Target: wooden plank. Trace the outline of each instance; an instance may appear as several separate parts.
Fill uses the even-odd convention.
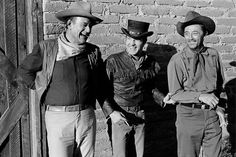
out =
[[[40,109],[39,106],[33,105],[35,104],[37,100],[35,100],[35,92],[32,90],[30,90],[29,99],[29,103],[30,103],[29,107],[30,113],[30,122],[31,142],[31,156],[34,157],[42,157],[42,153],[41,136],[41,131],[40,116],[40,112],[39,114]],[[26,1],[26,21],[27,25],[26,26],[28,43],[27,44],[28,48],[27,52],[30,53],[31,53],[32,50],[35,43],[36,44],[38,41],[38,32],[39,34],[37,27],[38,23],[37,16],[37,7],[38,5],[35,0]]]
[[[43,26],[43,0],[36,0],[35,2],[37,5],[37,26],[38,32],[37,37],[38,35],[38,41],[40,41],[44,39],[44,34],[43,29],[44,31]]]
[[[4,53],[5,55],[6,45],[6,31],[5,14],[5,9],[6,11],[5,5],[5,1],[7,0],[1,0],[0,3],[0,21],[1,25],[0,30],[0,48]],[[6,86],[7,84],[6,79],[2,77],[2,74],[0,78],[1,79],[0,83],[1,101],[1,109],[2,114],[4,114],[6,110],[7,110],[9,106],[7,102],[7,90]],[[7,138],[4,142],[4,143],[0,145],[1,146],[0,148],[1,152],[0,156],[3,157],[10,157],[10,153],[9,138]]]
[[[29,112],[26,112],[26,114],[25,112],[21,118],[21,126],[22,134],[21,132],[22,142],[21,140],[22,144],[22,149],[21,151],[22,157],[31,157],[31,151],[30,136],[30,127],[29,123],[30,125],[29,119],[30,121]]]
[[[36,123],[36,119],[35,108],[33,104],[35,104],[34,99],[34,91],[30,91],[29,98],[29,103],[30,117],[30,121],[31,143],[31,156],[34,157],[38,157],[37,153],[38,151],[38,147],[41,147],[40,142],[38,142],[39,137],[38,136],[36,129],[37,124]],[[27,44],[28,48],[28,53],[31,53],[32,50],[34,45],[34,35],[35,37],[32,23],[33,25],[32,9],[33,11],[32,5],[32,1],[30,0],[31,1],[27,1],[26,5],[27,11],[27,15],[26,13],[27,19],[26,28],[28,31],[27,41],[29,42]]]
[[[15,4],[15,0],[6,0],[5,3],[5,23],[7,27],[6,28],[6,34],[7,34],[5,38],[7,42],[6,43],[6,48],[5,52],[14,65],[16,65],[17,55],[17,51],[16,32],[16,21]]]
[[[42,4],[42,0],[33,0],[31,1],[26,1],[27,11],[27,26],[26,26],[28,33],[28,44],[27,42],[28,48],[28,52],[31,53],[33,46],[41,40],[43,40],[43,15]],[[31,89],[29,98],[30,102],[30,112],[31,140],[31,144],[32,148],[31,155],[34,157],[40,157],[44,156],[46,157],[46,151],[42,150],[47,146],[42,144],[46,142],[42,142],[43,137],[40,135],[42,135],[41,120],[40,106],[34,105],[32,104],[37,104],[39,100],[37,100],[35,96],[35,92]]]
[[[17,52],[16,33],[16,7],[15,0],[8,0],[6,1],[5,2],[5,18],[6,30],[5,30],[7,35],[6,38],[6,48],[5,55],[8,56],[9,60],[15,65],[17,64]],[[9,85],[6,86],[7,92],[8,102],[6,102],[9,106],[11,105],[17,95],[16,90]]]
[[[4,52],[5,48],[5,14],[4,9],[5,11],[4,4],[5,0],[1,0],[0,3],[0,24],[1,22],[0,32],[1,36],[0,34],[0,50],[1,48]]]
[[[25,1],[20,0],[16,0],[17,12],[17,43],[18,60],[18,64],[16,65],[19,65],[26,55],[27,53],[27,42],[26,27],[26,23],[25,6]]]
[[[0,3],[0,25],[1,23],[0,32],[0,48],[1,54],[5,54],[6,45],[5,42],[5,11],[4,13],[5,7],[5,0],[1,0]],[[4,103],[7,101],[7,94],[6,85],[6,81],[4,77],[5,76],[0,75],[0,95],[1,93],[0,98],[0,118],[3,113],[4,115],[4,113],[7,109],[8,108],[8,104]]]
[[[26,5],[25,0],[16,0],[17,8],[17,32],[18,58],[18,65],[21,64],[21,63],[27,54],[27,46],[26,19]],[[21,153],[23,157],[30,157],[31,155],[31,150],[30,131],[30,123],[29,112],[27,112],[21,116],[21,144],[22,148]],[[28,89],[26,93],[28,96]],[[27,103],[27,107],[28,109],[28,105]]]
[[[27,113],[27,101],[21,96],[23,95],[18,95],[11,106],[10,107],[8,111],[2,117],[0,121],[0,145],[2,145],[2,144],[12,130],[15,126],[21,117],[26,111]]]
[[[9,141],[9,137],[7,137],[0,147],[1,152],[0,156],[3,157],[9,157],[10,155],[10,153],[9,148],[10,150]]]
[[[6,103],[8,98],[7,97],[6,81],[6,79],[9,75],[7,74],[9,74],[7,68],[10,68],[3,65],[6,65],[4,64],[6,60],[5,61],[5,56],[3,52],[2,53],[0,49],[0,119],[1,117],[5,112],[8,108],[8,104]],[[3,71],[6,71],[6,73],[3,73]],[[12,78],[11,76],[10,78]]]
[[[10,156],[8,157],[21,157],[21,138],[20,134],[21,136],[20,131],[21,133],[20,126],[21,125],[20,121],[17,121],[17,122],[11,132],[9,136],[10,138],[9,142],[10,148]]]

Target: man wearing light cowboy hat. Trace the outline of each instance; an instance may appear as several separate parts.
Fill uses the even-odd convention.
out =
[[[136,156],[131,151],[133,147],[131,145],[135,145],[136,152],[135,153],[137,157],[142,157],[144,153],[145,120],[144,106],[149,105],[155,101],[160,105],[162,105],[163,94],[156,89],[155,88],[156,80],[160,67],[156,61],[153,56],[148,55],[143,49],[147,41],[147,38],[153,34],[154,32],[148,31],[149,23],[138,21],[132,20],[128,20],[128,29],[121,28],[122,32],[126,35],[126,40],[125,42],[126,48],[124,51],[113,54],[108,57],[106,61],[106,68],[108,76],[110,80],[110,84],[113,89],[114,99],[117,104],[116,109],[118,111],[120,111],[118,116],[115,114],[110,114],[111,120],[112,121],[111,126],[112,146],[113,152],[113,157],[132,157]],[[134,139],[134,142],[131,144],[129,140]],[[122,119],[120,118],[120,113],[124,117]]]
[[[178,153],[178,157],[198,157],[202,145],[203,151],[203,155],[206,157],[219,157],[221,154],[221,129],[219,123],[219,119],[216,110],[224,109],[219,107],[221,103],[220,95],[223,89],[224,78],[222,64],[220,60],[219,53],[214,49],[209,47],[205,47],[203,43],[205,36],[213,33],[215,29],[215,24],[213,20],[194,11],[189,11],[186,15],[184,22],[178,22],[176,26],[178,33],[186,39],[186,46],[183,50],[172,57],[168,65],[168,77],[169,93],[171,98],[177,105],[176,109],[177,113],[176,127],[177,129]]]
[[[73,6],[65,10],[56,13],[57,18],[66,24],[66,29],[57,39],[45,40],[34,46],[33,52],[26,57],[19,69],[19,73],[25,83],[28,87],[36,90],[37,97],[41,104],[45,105],[45,119],[49,152],[49,157],[72,157],[76,151],[80,157],[94,157],[96,126],[96,120],[94,110],[96,101],[97,99],[106,116],[115,111],[110,107],[110,103],[107,101],[107,97],[105,84],[107,76],[99,48],[95,45],[86,42],[87,39],[91,32],[92,26],[103,21],[91,14],[91,7],[89,3],[81,1],[73,3]]]

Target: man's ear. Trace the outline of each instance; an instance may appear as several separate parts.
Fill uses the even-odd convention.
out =
[[[147,51],[148,44],[146,43],[145,43],[142,50],[145,51]]]
[[[72,20],[73,19],[69,18],[66,23],[66,28],[68,28],[68,25],[69,27],[72,22]]]

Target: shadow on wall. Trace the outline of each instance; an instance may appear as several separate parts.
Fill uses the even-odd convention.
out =
[[[225,84],[225,88],[228,100],[227,101],[228,107],[226,111],[227,114],[228,112],[228,120],[229,126],[228,124],[228,129],[230,133],[230,139],[232,147],[232,154],[235,154],[236,157],[236,125],[236,78],[233,79],[229,81]],[[236,67],[236,61],[233,61],[229,64],[232,66]]]
[[[146,50],[148,54],[155,56],[161,68],[158,79],[157,84],[158,89],[165,94],[169,93],[168,92],[167,72],[167,66],[171,58],[177,51],[175,47],[170,45],[165,45],[150,43],[148,43],[148,45],[147,50]]]
[[[144,157],[177,157],[177,148],[176,133],[175,122],[176,118],[175,107],[176,106],[168,105],[164,108],[162,108],[156,104],[151,104],[145,107],[146,115],[146,121],[145,144],[145,148]],[[157,84],[158,89],[165,95],[168,93],[167,70],[167,66],[171,57],[177,52],[176,48],[172,46],[168,45],[161,45],[152,43],[148,43],[147,52],[149,54],[155,56],[161,68],[158,79]]]

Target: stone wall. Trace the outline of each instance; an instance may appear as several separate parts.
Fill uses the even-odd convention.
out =
[[[155,51],[154,52],[158,57],[163,70],[162,71],[160,79],[163,83],[162,85],[166,92],[167,88],[166,77],[166,66],[171,56],[175,52],[175,48],[178,50],[182,48],[184,44],[184,39],[178,34],[177,34],[175,25],[179,21],[183,21],[187,11],[194,10],[203,15],[210,16],[215,22],[217,26],[216,27],[215,33],[205,38],[205,45],[214,47],[220,52],[224,67],[226,78],[226,82],[227,91],[230,97],[230,106],[235,106],[236,80],[236,8],[236,0],[86,0],[92,4],[92,10],[93,14],[103,19],[103,23],[95,26],[92,31],[89,41],[100,46],[104,59],[111,54],[118,52],[124,49],[124,36],[119,28],[127,26],[127,19],[133,19],[151,22],[150,29],[155,34],[147,40],[151,43],[148,48]],[[43,0],[44,26],[44,39],[56,37],[63,29],[63,25],[55,18],[54,13],[65,8],[74,3],[74,0]],[[106,129],[105,119],[100,109],[96,110],[98,125],[97,129],[96,156],[107,157],[111,156],[111,149]]]

